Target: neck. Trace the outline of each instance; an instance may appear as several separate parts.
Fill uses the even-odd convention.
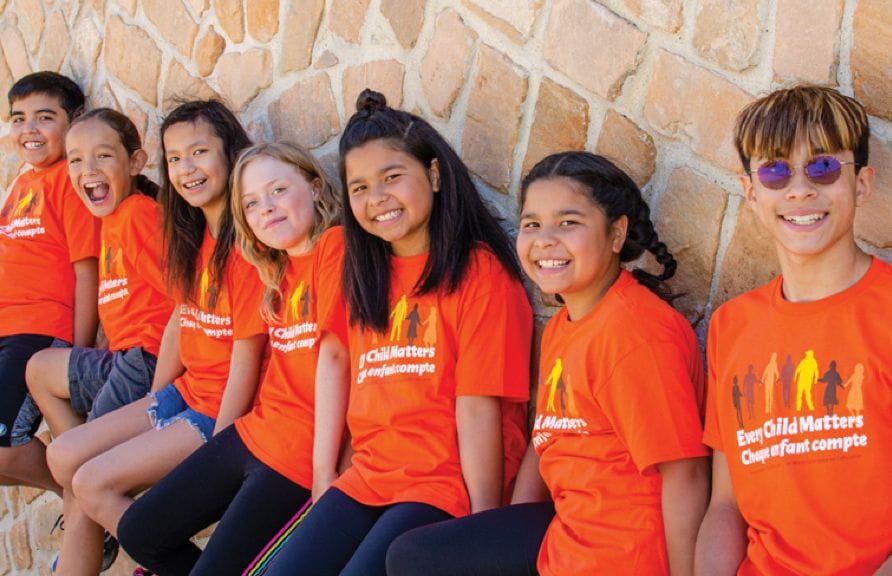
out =
[[[610,288],[617,280],[622,270],[617,259],[615,266],[612,266],[610,272],[602,277],[601,280],[591,287],[591,289],[577,294],[567,295],[561,294],[568,312],[569,320],[576,321],[584,317],[595,308],[607,293]]]
[[[212,205],[206,206],[201,209],[205,217],[208,230],[211,236],[215,239],[217,239],[220,229],[223,212],[223,203],[215,203]]]
[[[871,257],[858,248],[853,239],[838,248],[824,254],[803,256],[792,254],[778,254],[783,276],[783,295],[786,300],[793,302],[807,302],[826,298],[843,291],[854,285],[865,275],[871,264]]]

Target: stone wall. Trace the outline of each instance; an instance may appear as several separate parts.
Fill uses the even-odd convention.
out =
[[[834,85],[865,102],[873,122],[872,159],[879,173],[874,197],[857,218],[857,239],[868,250],[892,261],[892,5],[883,0],[351,0],[0,0],[0,91],[6,93],[14,78],[39,69],[57,70],[74,77],[87,91],[91,105],[111,105],[126,111],[143,131],[155,175],[159,158],[158,126],[164,113],[184,97],[222,97],[237,111],[255,139],[291,138],[313,149],[328,166],[334,166],[337,140],[359,91],[368,85],[384,92],[391,103],[423,115],[445,134],[467,162],[488,199],[506,216],[513,219],[521,174],[546,153],[567,148],[584,148],[605,154],[624,166],[641,186],[652,204],[660,233],[681,263],[673,287],[686,295],[676,302],[703,337],[708,315],[721,302],[768,279],[778,270],[772,247],[741,200],[736,157],[729,136],[737,110],[776,86],[804,80]],[[14,487],[0,492],[0,574],[45,574],[60,539],[48,531],[61,507],[54,496]],[[4,124],[0,131],[0,186],[7,187],[20,168]],[[131,565],[121,561],[113,571],[123,575]]]

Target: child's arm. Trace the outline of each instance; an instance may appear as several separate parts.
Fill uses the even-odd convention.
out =
[[[329,332],[324,335],[321,341],[315,379],[315,415],[313,453],[313,475],[312,498],[315,503],[338,476],[339,457],[343,440],[349,389],[349,357],[346,349],[336,335]]]
[[[180,323],[180,306],[176,305],[162,335],[151,391],[156,392],[171,383],[184,372],[185,368],[181,361],[179,351]]]
[[[252,405],[260,378],[261,367],[267,340],[267,334],[256,334],[249,337],[234,340],[231,356],[229,374],[223,395],[214,430],[215,435],[233,423],[235,419],[243,415],[249,411]]]
[[[892,576],[892,557],[890,555],[881,567],[876,571],[875,576]]]
[[[483,396],[457,396],[456,401],[456,420],[460,460],[463,475],[470,499],[471,513],[479,512],[500,506],[503,480],[504,457],[502,435],[501,410],[501,399],[497,397]]]
[[[90,347],[94,345],[98,327],[98,258],[89,257],[74,261],[73,266],[75,281],[73,321],[73,345],[81,347]]]
[[[539,457],[531,441],[530,442],[522,460],[515,483],[514,491],[511,500],[511,504],[518,504],[547,501],[550,497],[549,491],[543,480],[539,471]]]
[[[695,553],[695,573],[706,575],[734,575],[745,557],[747,544],[747,526],[739,511],[734,493],[727,462],[723,452],[715,451],[713,458],[712,483],[712,495],[698,535]]]
[[[662,509],[670,571],[673,576],[692,576],[694,569],[694,553],[697,536],[709,499],[709,464],[706,457],[698,457],[664,462],[657,465],[662,481]]]

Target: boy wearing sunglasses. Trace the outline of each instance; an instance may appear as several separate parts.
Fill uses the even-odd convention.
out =
[[[734,139],[745,171],[741,178],[746,202],[773,237],[783,276],[722,306],[712,315],[708,339],[709,384],[704,442],[714,448],[712,497],[697,540],[696,565],[698,574],[832,574],[865,575],[892,573],[892,494],[889,489],[892,470],[892,266],[865,254],[856,244],[853,231],[855,212],[871,194],[875,172],[868,164],[869,125],[860,103],[828,87],[802,85],[777,91],[748,105],[738,116]],[[734,395],[734,380],[741,381],[751,370],[757,379],[756,410],[738,417]],[[788,385],[795,401],[785,402],[779,388]]]

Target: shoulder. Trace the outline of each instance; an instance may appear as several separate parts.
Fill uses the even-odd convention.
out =
[[[520,282],[512,276],[495,254],[483,244],[478,243],[471,251],[465,282],[483,285],[488,285],[497,288],[521,287]]]
[[[772,309],[771,305],[772,295],[778,289],[782,279],[779,275],[766,284],[735,297],[720,305],[713,314],[710,320],[710,331],[715,327],[723,327],[732,325],[736,323],[746,323],[752,319],[754,315],[763,315],[770,314]]]
[[[343,253],[345,249],[345,241],[343,227],[339,225],[330,227],[321,234],[315,248],[317,255],[322,258],[331,257],[335,257]]]

